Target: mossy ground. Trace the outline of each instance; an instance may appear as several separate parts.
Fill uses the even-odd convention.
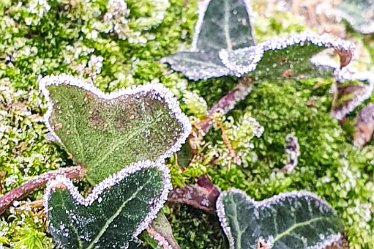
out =
[[[106,0],[88,1],[79,0],[19,1],[6,0],[0,3],[0,102],[0,195],[35,176],[56,168],[72,165],[67,155],[60,147],[46,140],[46,129],[40,118],[46,111],[44,99],[38,92],[38,79],[49,74],[69,73],[92,81],[104,91],[110,91],[124,87],[154,81],[160,82],[173,91],[181,103],[181,107],[193,121],[205,113],[207,106],[211,105],[235,85],[235,79],[230,78],[193,82],[189,82],[180,74],[159,63],[159,59],[182,48],[187,48],[191,41],[197,17],[197,0],[143,1],[127,0],[128,13],[125,37],[120,38],[112,29],[112,22],[100,27],[108,9]],[[265,83],[256,86],[250,95],[225,117],[219,117],[227,131],[237,150],[244,153],[242,165],[238,165],[232,160],[223,160],[227,153],[220,129],[214,128],[203,141],[199,158],[182,173],[172,159],[169,164],[172,169],[174,184],[179,185],[191,182],[199,175],[208,174],[221,189],[232,187],[240,188],[256,199],[263,199],[284,191],[305,189],[323,197],[335,208],[344,221],[351,248],[374,248],[373,230],[374,222],[372,218],[374,185],[373,176],[374,143],[361,150],[352,147],[349,120],[353,120],[355,113],[351,114],[347,123],[343,128],[329,116],[331,79],[310,79],[302,81],[286,81],[282,84]],[[0,246],[18,248],[51,248],[52,242],[45,229],[45,219],[38,201],[44,192],[40,191],[27,197],[25,202],[17,202],[0,219]],[[168,216],[172,224],[175,235],[182,248],[225,248],[226,242],[218,226],[212,225],[214,217],[184,206],[177,206],[169,209]],[[278,12],[269,17],[260,16],[255,30],[259,41],[276,35],[308,29],[299,22],[301,18]],[[285,160],[284,149],[286,136],[290,132],[298,137],[301,153],[297,167],[290,175],[279,171]],[[246,128],[246,121],[251,115],[264,127],[264,133],[259,139]],[[371,45],[374,39],[354,34],[354,38]]]

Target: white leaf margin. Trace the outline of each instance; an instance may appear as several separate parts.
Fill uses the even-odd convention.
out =
[[[300,44],[302,46],[306,43],[310,43],[317,46],[322,47],[325,49],[332,48],[348,52],[353,54],[356,47],[353,43],[327,34],[320,35],[309,32],[302,33],[298,33],[285,37],[271,39],[254,46],[239,49],[230,51],[223,49],[219,51],[219,56],[222,62],[232,73],[227,74],[239,77],[254,71],[261,61],[265,52],[271,50],[279,50],[287,48],[287,47]],[[229,53],[238,53],[250,49],[254,49],[253,61],[249,65],[243,66],[236,64],[229,60]],[[319,60],[314,56],[309,59],[311,63],[316,66],[326,66],[326,62]],[[341,70],[338,65],[329,63],[332,65],[328,65],[333,69],[334,73]],[[175,71],[179,71],[177,67],[171,65],[171,68],[175,69]],[[162,59],[160,63],[168,63],[166,60]],[[197,78],[189,78],[192,80],[197,80]],[[188,52],[198,52],[196,51],[185,51]],[[212,79],[217,77],[208,77]],[[207,80],[207,77],[203,78]]]
[[[104,191],[124,180],[128,177],[139,171],[144,169],[155,168],[163,172],[163,188],[160,196],[152,201],[152,205],[151,210],[133,233],[133,237],[136,238],[141,232],[147,228],[167,200],[168,194],[172,187],[170,173],[169,169],[164,164],[152,162],[152,161],[147,160],[145,161],[140,161],[132,164],[105,179],[93,188],[92,192],[85,198],[79,193],[78,188],[74,186],[72,181],[63,176],[57,176],[55,180],[48,182],[43,199],[45,212],[47,215],[50,209],[49,204],[50,195],[57,189],[61,189],[61,185],[65,186],[67,190],[76,202],[87,207],[97,200]]]
[[[198,8],[198,18],[197,22],[195,26],[195,31],[193,37],[192,46],[190,51],[192,52],[196,52],[198,51],[197,46],[198,38],[200,34],[201,30],[201,29],[205,15],[206,12],[209,5],[211,1],[215,1],[213,0],[205,0],[201,2],[200,1]],[[249,20],[251,19],[252,7],[251,9],[250,1],[248,0],[241,0],[244,2],[245,6],[248,16]]]
[[[255,46],[256,47],[254,55],[253,63],[246,67],[238,66],[229,61],[228,60],[228,51],[220,50],[220,57],[224,65],[238,74],[235,76],[241,76],[245,74],[249,73],[255,70],[257,66],[261,61],[265,52],[271,50],[279,50],[284,49],[290,46],[298,45],[298,44],[302,46],[306,43],[310,43],[317,46],[325,48],[332,48],[351,52],[352,54],[355,49],[355,45],[348,41],[326,34],[321,35],[309,32],[305,32],[301,33],[298,33],[285,37],[271,39],[261,43]],[[249,48],[243,48],[230,52],[242,51]],[[312,64],[316,65],[316,60],[310,59]],[[336,71],[340,68],[332,66]]]
[[[247,202],[251,204],[256,208],[265,208],[278,202],[290,197],[295,198],[306,197],[311,199],[316,200],[320,203],[320,207],[319,207],[321,211],[333,211],[335,214],[335,210],[325,201],[318,196],[312,193],[305,191],[293,191],[279,194],[267,199],[260,201],[256,201],[247,195],[244,191],[237,189],[229,189],[229,190],[222,192],[218,198],[216,203],[217,213],[221,226],[229,242],[230,249],[235,249],[235,242],[230,227],[226,218],[224,206],[223,201],[226,196],[231,193],[238,194],[242,196]],[[328,246],[335,242],[340,240],[342,237],[342,233],[337,233],[329,236],[316,245],[306,248],[309,249],[323,249]]]
[[[54,109],[53,104],[47,87],[51,85],[66,85],[75,86],[90,92],[97,96],[99,98],[106,100],[113,100],[120,97],[125,96],[151,93],[164,100],[171,113],[180,124],[182,127],[183,132],[171,148],[158,158],[154,162],[161,162],[163,161],[181,148],[191,131],[192,127],[187,116],[180,109],[178,101],[170,91],[161,84],[157,83],[151,83],[143,85],[134,86],[109,93],[105,93],[96,87],[91,82],[87,82],[80,78],[65,74],[61,74],[59,75],[52,75],[42,78],[39,82],[39,89],[46,99],[47,105],[47,109],[46,113],[43,117],[43,121],[50,133],[50,138],[62,144],[62,142],[58,136],[54,131],[49,121],[50,118]]]
[[[336,72],[335,76],[337,83],[347,81],[367,81],[368,83],[366,86],[366,91],[361,95],[354,95],[355,101],[350,102],[346,107],[341,110],[337,112],[335,112],[331,111],[330,115],[334,118],[338,120],[342,120],[346,115],[350,113],[363,102],[369,98],[370,98],[373,93],[374,89],[374,75],[373,73],[368,71],[356,72],[355,71],[350,69],[351,68],[346,68],[344,69]]]

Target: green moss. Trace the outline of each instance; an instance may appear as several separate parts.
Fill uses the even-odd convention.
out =
[[[217,219],[214,215],[208,214],[196,209],[183,205],[173,205],[169,210],[167,216],[168,219],[171,223],[175,239],[182,249],[204,249],[209,248],[220,249],[224,249],[228,248],[228,243],[220,227]]]
[[[108,9],[107,0],[89,1],[85,5],[83,0],[59,0],[39,1],[49,5],[29,8],[35,0],[23,0],[21,6],[5,0],[0,3],[0,101],[0,195],[26,181],[31,177],[72,163],[59,147],[45,139],[47,131],[39,119],[46,109],[43,100],[37,89],[37,79],[48,74],[69,73],[92,81],[104,91],[111,91],[127,86],[154,81],[160,82],[170,89],[180,101],[182,110],[190,115],[192,122],[205,114],[207,108],[235,86],[237,79],[230,77],[212,80],[189,82],[180,74],[173,72],[166,66],[159,63],[160,58],[190,46],[197,17],[197,1],[172,0],[164,13],[164,5],[154,6],[153,1],[125,0],[130,13],[125,17],[129,25],[121,27],[128,30],[122,40],[116,32],[108,32],[109,24],[103,25],[103,19]],[[219,128],[215,127],[200,143],[195,161],[184,171],[179,168],[174,157],[170,161],[173,183],[178,186],[194,182],[195,177],[208,173],[214,182],[223,189],[234,187],[242,189],[256,199],[263,199],[284,191],[306,189],[326,198],[344,220],[352,248],[374,248],[373,234],[374,224],[370,219],[374,189],[373,182],[373,145],[361,151],[351,147],[350,142],[354,112],[349,117],[350,121],[342,128],[328,115],[332,99],[329,93],[332,79],[309,79],[301,82],[288,81],[276,84],[272,82],[257,85],[247,99],[225,117],[217,117],[226,128],[236,150],[240,151],[243,145],[234,139],[244,140],[249,147],[242,160],[247,161],[245,167],[226,155],[228,151]],[[215,217],[184,206],[171,207],[169,215],[176,237],[182,248],[225,248],[226,242]],[[0,246],[26,246],[30,248],[49,247],[51,239],[46,236],[44,222],[34,222],[37,212],[13,212],[7,211],[0,223]],[[307,30],[298,17],[277,11],[269,17],[256,16],[254,33],[257,43],[278,35]],[[298,165],[290,175],[279,172],[285,161],[284,147],[288,133],[295,134],[300,144],[301,154]],[[262,137],[256,139],[243,123],[243,118],[253,116],[266,129]],[[373,59],[372,37],[357,35],[356,39],[363,40]],[[30,201],[41,198],[42,190],[27,197]],[[158,18],[154,13],[163,13],[163,18]]]

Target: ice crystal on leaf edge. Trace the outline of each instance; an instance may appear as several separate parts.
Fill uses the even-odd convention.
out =
[[[99,198],[99,195],[105,191],[136,172],[145,169],[154,167],[163,172],[163,189],[160,195],[160,197],[155,200],[152,205],[151,210],[145,218],[134,232],[133,237],[138,236],[143,230],[147,228],[167,200],[168,194],[172,187],[169,169],[164,164],[151,162],[152,161],[140,161],[135,163],[108,177],[93,188],[92,193],[85,198],[79,193],[77,188],[74,186],[72,181],[63,176],[59,176],[54,180],[49,182],[45,191],[44,198],[44,209],[47,214],[49,210],[48,203],[51,195],[56,188],[61,188],[61,185],[65,186],[67,190],[76,202],[87,207]]]

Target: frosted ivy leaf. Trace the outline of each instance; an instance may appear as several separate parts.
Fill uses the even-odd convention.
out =
[[[156,161],[164,159],[177,151],[188,135],[191,128],[187,117],[180,111],[178,103],[169,91],[159,84],[151,84],[106,94],[93,86],[73,77],[65,75],[47,77],[41,80],[40,87],[47,100],[49,108],[45,116],[45,120],[47,127],[56,138],[71,155],[75,162],[87,168],[87,179],[92,183],[97,183],[130,164],[142,160],[149,160]]]
[[[315,77],[332,74],[332,72],[316,65],[311,61],[312,57],[327,48],[332,48],[336,50],[340,58],[340,66],[341,68],[347,65],[351,60],[354,48],[353,44],[327,35],[318,35],[310,33],[300,33],[285,38],[273,39],[257,45],[263,47],[263,55],[252,74],[257,79],[274,79]]]
[[[199,18],[197,25],[195,28],[195,35],[193,43],[193,50],[204,51],[206,52],[211,51],[218,51],[222,49],[231,50],[252,46],[255,44],[252,35],[252,30],[249,17],[250,9],[248,0],[208,0],[203,3],[200,9]]]
[[[334,93],[334,97],[331,110],[331,115],[338,120],[342,120],[345,116],[351,112],[357,107],[364,101],[369,98],[370,98],[373,92],[374,84],[374,75],[368,72],[364,72],[356,73],[345,70],[338,75],[338,80],[335,86]]]
[[[228,75],[235,75],[236,73],[232,71],[223,64],[219,56],[218,52],[180,52],[166,57],[161,60],[162,63],[167,63],[176,71],[182,72],[185,76],[192,80],[206,79],[220,77]]]
[[[99,183],[86,199],[81,196],[70,180],[61,176],[48,184],[45,195],[45,208],[49,224],[49,231],[53,238],[57,247],[67,249],[86,248],[128,248],[130,242],[144,230],[155,217],[167,198],[167,194],[171,187],[169,171],[164,165],[156,164],[149,161],[142,161],[129,166]],[[131,249],[136,245],[131,242]]]
[[[356,30],[361,33],[366,34],[374,33],[374,0],[342,0],[337,7],[337,11],[338,15],[347,20],[352,26]]]
[[[249,197],[244,192],[237,190],[230,190],[222,193],[217,201],[217,213],[224,231],[229,241],[230,249],[270,248],[275,249],[297,249],[323,248],[340,239],[342,230],[342,225],[339,219],[329,205],[315,195],[305,192],[292,192],[283,194],[261,201],[255,201]]]

